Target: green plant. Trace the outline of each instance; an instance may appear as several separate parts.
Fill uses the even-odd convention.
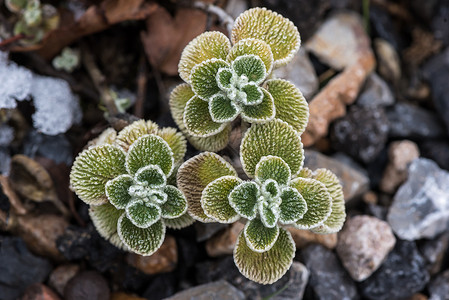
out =
[[[290,82],[280,79],[270,79],[269,77],[273,69],[289,62],[300,47],[300,38],[298,30],[291,21],[265,8],[255,8],[242,13],[237,19],[232,29],[232,44],[226,36],[219,32],[205,32],[190,42],[183,51],[179,64],[179,74],[186,83],[178,86],[171,94],[170,105],[173,117],[179,127],[195,147],[201,150],[216,151],[226,147],[232,121],[241,116],[242,120],[251,123],[266,123],[276,118],[286,121],[301,134],[304,130],[308,119],[308,106],[300,91]]]
[[[130,250],[141,255],[152,255],[161,245],[165,236],[165,227],[180,228],[191,224],[193,220],[186,214],[187,202],[182,192],[168,182],[174,182],[171,176],[182,160],[186,150],[186,143],[184,137],[171,128],[160,129],[157,125],[149,121],[137,121],[121,130],[118,134],[112,130],[108,130],[99,138],[95,144],[79,154],[74,163],[70,176],[71,186],[80,199],[90,205],[90,215],[99,233],[118,247]]]
[[[239,179],[235,170],[229,163],[215,153],[204,152],[186,161],[179,169],[177,179],[179,188],[186,196],[188,203],[188,211],[193,218],[202,222],[232,223],[241,219],[246,220],[246,224],[237,241],[234,253],[234,260],[238,268],[243,275],[259,283],[266,284],[275,282],[288,270],[293,260],[296,248],[290,234],[285,228],[289,226],[301,229],[308,229],[320,233],[332,233],[340,230],[345,219],[345,212],[342,188],[336,176],[328,170],[319,169],[314,172],[303,167],[303,149],[300,137],[293,127],[281,120],[276,119],[269,123],[253,125],[245,134],[240,149],[240,157],[244,171],[251,181],[244,181]]]

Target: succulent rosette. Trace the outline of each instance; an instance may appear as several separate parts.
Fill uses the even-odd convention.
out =
[[[300,137],[295,129],[284,121],[276,119],[268,123],[252,125],[243,138],[240,150],[240,156],[244,172],[251,180],[245,181],[240,179],[232,166],[217,154],[210,152],[201,153],[182,164],[177,175],[178,186],[185,194],[189,204],[188,213],[195,219],[204,222],[232,223],[239,220],[246,220],[246,224],[237,241],[234,252],[234,260],[241,273],[248,278],[259,283],[266,284],[275,282],[287,271],[292,263],[296,248],[290,233],[285,228],[289,226],[321,233],[331,233],[340,231],[345,219],[345,210],[342,189],[337,177],[330,171],[321,168],[313,172],[303,166],[304,154]]]
[[[301,93],[292,83],[281,79],[268,79],[273,69],[289,62],[300,47],[300,37],[297,29],[292,22],[278,14],[263,8],[253,8],[241,14],[236,20],[232,30],[232,42],[221,32],[205,32],[190,42],[183,51],[179,64],[179,75],[186,83],[175,88],[170,97],[171,112],[177,124],[194,146],[201,150],[217,151],[227,145],[231,122],[239,116],[245,121],[251,123],[264,123],[277,118],[285,121],[294,127],[300,135],[304,130],[308,119],[308,105]]]
[[[186,143],[184,137],[171,128],[160,129],[152,122],[138,121],[126,127],[115,136],[115,131],[109,131],[93,146],[80,153],[75,161],[70,174],[71,186],[80,199],[91,206],[89,212],[95,226],[101,235],[117,246],[142,255],[151,255],[159,248],[164,240],[166,227],[179,228],[189,225],[194,221],[186,214],[187,204],[185,196],[178,188],[168,182],[173,180],[172,174],[182,161],[186,148]]]

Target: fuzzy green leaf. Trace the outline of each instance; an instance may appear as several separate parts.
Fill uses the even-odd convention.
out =
[[[233,75],[234,75],[231,69],[229,68],[222,68],[218,70],[216,77],[217,83],[220,89],[223,90],[228,90],[232,88],[232,83]]]
[[[158,221],[149,227],[145,228],[140,228],[134,225],[126,216],[124,213],[119,219],[117,228],[118,234],[123,243],[132,251],[136,253],[144,256],[148,256],[152,254],[158,250],[164,241],[166,228],[162,220]]]
[[[164,222],[167,227],[173,229],[181,229],[191,225],[196,221],[186,212],[187,213],[185,213],[179,217],[172,219],[164,219]]]
[[[276,118],[283,120],[295,128],[296,131],[301,135],[304,131],[307,125],[309,117],[309,108],[306,100],[296,86],[288,81],[281,79],[273,79],[266,82],[265,87],[272,96],[273,97],[276,110]]]
[[[246,133],[242,140],[240,150],[243,169],[249,177],[254,177],[256,166],[263,157],[269,155],[280,157],[287,163],[291,171],[292,176],[297,174],[302,167],[304,158],[303,150],[303,146],[300,138],[296,131],[290,125],[280,120],[276,119],[271,122],[263,124],[254,124]]]
[[[176,164],[180,164],[183,160],[186,152],[187,146],[186,140],[182,133],[177,131],[175,128],[167,127],[158,130],[156,134],[166,141],[169,146],[173,152],[173,157]]]
[[[259,84],[265,79],[267,75],[267,71],[264,63],[261,58],[253,54],[246,54],[241,56],[240,56],[233,60],[232,65],[233,69],[240,78],[242,75],[246,76],[249,81],[254,83]]]
[[[279,219],[280,213],[280,209],[279,207],[281,203],[280,198],[273,198],[275,199],[270,199],[267,201],[260,201],[258,202],[258,206],[260,218],[265,227],[271,228],[275,227]]]
[[[269,155],[261,158],[255,169],[255,175],[256,179],[262,183],[269,179],[275,180],[278,184],[282,185],[286,185],[290,180],[291,176],[291,172],[289,167],[285,161],[281,158],[276,156]]]
[[[280,211],[279,222],[284,225],[294,223],[303,217],[307,210],[307,204],[302,196],[295,188],[287,187],[282,191],[281,196],[282,202],[280,206]]]
[[[273,99],[271,95],[263,88],[259,88],[263,93],[264,96],[261,103],[254,105],[242,105],[242,110],[241,115],[244,120],[250,123],[260,123],[267,122],[273,120],[276,112]]]
[[[194,67],[192,71],[190,79],[193,90],[198,97],[203,100],[209,101],[212,96],[220,92],[220,88],[218,85],[216,78],[218,71],[222,68],[226,68],[230,65],[225,61],[221,59],[211,59],[202,62]]]
[[[234,176],[224,176],[214,180],[206,186],[202,193],[201,202],[204,213],[209,217],[215,220],[220,223],[232,223],[238,220],[240,217],[230,204],[228,198],[231,192],[241,181],[240,179]]]
[[[70,175],[70,182],[71,186],[80,199],[86,203],[92,205],[99,205],[107,202],[107,198],[105,188],[106,183],[110,180],[118,176],[126,173],[125,162],[125,154],[121,148],[106,144],[85,150],[78,155],[72,167]]]
[[[290,186],[297,189],[307,203],[307,211],[302,218],[297,221],[295,227],[302,229],[310,229],[322,225],[327,219],[331,213],[332,199],[324,184],[323,184],[317,180],[308,178],[303,178],[299,177],[291,181]]]
[[[221,32],[214,31],[212,32],[206,32],[200,35],[190,42],[183,50],[178,67],[180,77],[186,82],[190,83],[190,75],[193,68],[197,65],[206,60],[214,58],[219,58],[225,60],[231,48],[230,40]]]
[[[199,137],[206,137],[214,135],[222,131],[225,127],[227,123],[222,123],[214,122],[210,114],[209,109],[209,103],[200,99],[197,97],[192,97],[187,103],[184,114],[183,120],[187,130],[191,135]]]
[[[210,152],[204,152],[184,162],[178,170],[177,179],[178,188],[184,193],[188,202],[188,212],[193,218],[202,222],[210,222],[214,220],[205,215],[201,205],[201,200],[202,192],[207,185],[214,180],[223,176],[237,176],[236,172],[232,166],[217,154]]]
[[[161,205],[162,213],[162,217],[166,219],[174,219],[179,217],[184,214],[187,210],[187,201],[183,193],[175,187],[170,185],[166,185],[163,190],[167,197],[167,201]]]
[[[167,178],[166,177],[164,173],[159,166],[155,165],[149,165],[139,169],[135,175],[135,178],[136,182],[142,185],[150,187],[150,188],[155,189],[162,188],[166,183]]]
[[[155,204],[149,203],[139,199],[140,200],[135,200],[129,203],[126,208],[126,215],[129,220],[136,226],[140,228],[146,228],[150,226],[159,220],[161,216],[161,211],[160,207]]]
[[[214,95],[209,103],[209,112],[211,117],[213,121],[219,123],[230,122],[234,120],[238,116],[239,112],[239,108],[235,104],[235,103],[222,94]]]
[[[229,196],[229,202],[230,204],[238,214],[250,220],[254,219],[257,214],[257,203],[259,191],[258,185],[253,182],[248,181],[240,183],[238,186],[236,186]]]
[[[174,163],[173,152],[167,143],[161,137],[154,135],[147,135],[142,137],[141,137],[132,144],[126,156],[126,166],[129,173],[133,175],[141,168],[150,165],[156,165],[160,167],[164,174],[169,177],[174,167]]]
[[[277,226],[270,228],[265,227],[260,219],[257,218],[246,223],[244,230],[244,234],[246,241],[247,246],[253,251],[261,253],[267,251],[272,248],[276,241],[278,237],[279,233],[279,227]]]
[[[237,267],[244,276],[251,280],[261,284],[270,284],[275,282],[285,274],[292,264],[296,249],[295,244],[289,232],[282,228],[279,229],[279,234],[275,243],[269,250],[261,253],[254,252],[248,245],[242,233],[238,237],[234,251],[234,260]]]
[[[257,86],[257,84],[250,82],[242,87],[242,91],[246,94],[246,98],[244,102],[242,102],[246,105],[256,105],[262,103],[264,95],[264,94],[261,88]]]
[[[131,197],[128,192],[129,188],[135,183],[132,177],[128,175],[121,175],[109,181],[108,181],[105,188],[107,197],[110,203],[118,209],[125,209],[127,205],[131,199]]]
[[[301,41],[299,33],[295,25],[289,20],[280,15],[265,8],[253,8],[243,12],[236,20],[232,32],[232,41],[234,44],[244,39],[251,38],[259,39],[267,43],[270,47],[272,51],[275,65],[275,67],[283,65],[290,61],[299,49]]]
[[[276,181],[272,179],[267,179],[263,184],[261,189],[262,195],[264,195],[267,197],[272,198],[279,197],[281,192],[279,186]]]
[[[249,38],[247,39],[241,40],[231,48],[231,50],[227,58],[228,61],[232,62],[238,57],[247,54],[252,54],[257,56],[264,62],[266,71],[267,74],[271,73],[273,66],[274,61],[270,46],[262,40],[258,39]]]
[[[107,203],[102,205],[96,206],[90,206],[89,210],[89,214],[92,221],[99,234],[104,238],[120,249],[125,249],[127,248],[120,239],[117,232],[117,224],[120,216],[125,214],[124,210],[120,210],[116,209],[113,205]]]
[[[312,170],[311,170],[306,167],[305,166],[302,170],[301,168],[300,174],[299,172],[298,177],[308,178],[312,178],[313,177],[313,173]]]
[[[330,171],[325,169],[319,169],[314,172],[314,176],[313,178],[319,181],[325,185],[332,199],[332,210],[331,214],[323,224],[310,230],[317,233],[324,234],[334,233],[340,231],[343,226],[344,222],[346,218],[344,196],[342,187],[336,175]]]

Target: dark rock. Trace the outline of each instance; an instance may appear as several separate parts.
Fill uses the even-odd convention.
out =
[[[335,149],[346,153],[353,157],[358,159],[366,163],[372,162],[384,147],[387,140],[389,126],[387,118],[382,108],[373,108],[352,106],[346,116],[334,122],[331,132],[331,140]]]
[[[391,108],[387,110],[387,116],[390,126],[389,136],[395,138],[409,138],[413,139],[432,138],[437,138],[444,137],[446,134],[443,125],[435,113],[428,111],[417,106],[405,103],[398,103]]]
[[[67,139],[63,134],[52,136],[46,135],[33,130],[28,135],[24,140],[23,151],[24,155],[28,156],[32,158],[39,156],[45,157],[54,161],[56,164],[63,163],[70,166],[73,161],[73,150],[71,145]]]
[[[362,293],[366,298],[379,300],[388,299],[399,299],[406,298],[423,289],[430,278],[425,266],[425,261],[418,251],[414,242],[402,241],[398,240],[395,247],[378,270],[366,280],[360,284],[360,289]]]
[[[80,268],[78,265],[73,264],[69,264],[67,265],[63,265],[59,266],[55,269],[54,269],[50,275],[49,281],[49,285],[53,288],[61,295],[63,295],[66,284],[79,272]]]
[[[202,242],[207,240],[223,229],[227,228],[226,224],[216,223],[204,224],[206,223],[195,222],[194,226],[196,231],[196,239],[198,242]]]
[[[365,82],[364,86],[357,100],[357,106],[370,107],[388,106],[394,104],[395,100],[391,90],[388,85],[380,76],[374,73],[369,76]]]
[[[446,0],[439,0],[439,4],[436,8],[436,11],[432,18],[432,28],[435,38],[443,41],[444,45],[449,45],[449,28],[448,24],[449,8],[449,2]]]
[[[301,251],[301,256],[310,272],[309,284],[315,295],[316,299],[324,300],[341,299],[357,299],[359,298],[356,287],[349,275],[344,269],[335,254],[331,251],[320,245],[312,245]]]
[[[151,281],[152,277],[151,275],[148,275],[140,271],[133,267],[126,265],[128,264],[123,264],[117,272],[113,272],[113,282],[114,282],[121,286],[123,290],[138,292],[145,290],[148,286]]]
[[[399,51],[403,49],[405,43],[401,37],[401,34],[398,29],[395,25],[391,16],[386,10],[381,7],[377,5],[370,5],[369,13],[370,23],[372,29],[375,35],[389,42],[395,49]]]
[[[428,265],[429,274],[433,275],[441,271],[442,265],[443,265],[445,256],[449,247],[449,233],[444,233],[432,240],[425,240],[420,243],[418,247],[421,253],[426,260]]]
[[[64,296],[66,300],[77,300],[81,299],[88,300],[110,300],[110,291],[107,282],[102,275],[96,272],[92,271],[85,271],[78,274],[70,280],[64,290]]]
[[[21,295],[24,290],[24,288],[34,283],[42,282],[47,277],[51,270],[51,265],[48,261],[29,252],[23,240],[19,238],[0,236],[0,264],[1,268],[0,277],[0,299],[3,300],[16,299]]]
[[[146,298],[155,300],[164,299],[175,294],[176,277],[172,272],[167,274],[162,274],[158,276],[152,281],[148,284],[146,289],[142,296]]]
[[[414,14],[415,14],[428,23],[430,23],[435,14],[435,11],[437,6],[439,1],[441,0],[430,0],[426,1],[418,0],[412,0],[407,2],[410,6],[410,7]]]
[[[387,217],[388,210],[386,207],[378,205],[372,204],[368,204],[367,208],[366,209],[368,214],[369,214],[381,220],[383,220],[385,221]]]
[[[418,145],[420,149],[422,156],[433,160],[442,168],[449,170],[449,141],[445,140],[440,140],[434,139],[436,140],[426,140]]]
[[[442,273],[434,279],[429,283],[428,288],[430,296],[429,300],[445,300],[449,299],[449,270],[446,270],[446,271]]]
[[[11,158],[9,150],[4,147],[0,147],[0,174],[7,175],[9,174],[10,168]]]
[[[244,300],[245,298],[244,294],[233,286],[224,280],[220,280],[215,282],[194,287],[183,291],[176,294],[170,297],[165,300],[205,300],[212,299],[235,300]]]

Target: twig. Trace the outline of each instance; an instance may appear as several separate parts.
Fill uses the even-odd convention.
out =
[[[200,1],[196,1],[193,3],[193,7],[199,9],[203,10],[207,12],[215,14],[220,20],[223,25],[225,26],[229,37],[231,37],[232,28],[234,23],[234,19],[225,11],[221,8],[212,4],[205,3]]]
[[[29,37],[28,37],[24,34],[22,33],[11,37],[7,39],[2,40],[0,43],[0,49],[4,50],[3,48],[12,43],[25,38],[31,38]]]
[[[147,84],[147,70],[145,56],[142,54],[140,58],[139,65],[138,75],[137,80],[137,97],[136,102],[134,108],[134,115],[139,118],[143,118],[144,116],[144,105],[146,93],[147,89],[146,90]]]

